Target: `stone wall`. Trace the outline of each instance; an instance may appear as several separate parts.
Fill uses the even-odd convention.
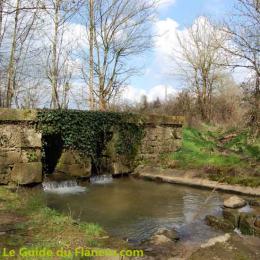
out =
[[[184,117],[163,116],[157,115],[149,115],[143,116],[144,132],[144,137],[139,145],[137,155],[131,163],[128,158],[124,158],[124,156],[118,156],[111,148],[111,144],[109,144],[109,150],[108,156],[112,157],[111,170],[114,175],[120,175],[133,172],[136,167],[141,164],[154,165],[158,165],[160,163],[160,159],[161,155],[168,153],[177,151],[181,147],[182,143],[182,128],[184,121]]]
[[[36,131],[35,124],[37,114],[37,110],[26,110],[0,109],[0,184],[8,184],[12,183],[21,185],[41,183],[43,178],[42,167],[42,134]],[[113,140],[117,137],[115,132],[111,141],[105,149],[104,157],[100,160],[104,162],[104,167],[101,165],[102,172],[107,170],[115,175],[129,173],[133,171],[136,166],[141,163],[155,164],[158,163],[161,154],[173,152],[180,148],[182,137],[182,126],[184,121],[184,117],[174,117],[166,116],[151,115],[147,116],[142,116],[142,123],[144,127],[144,136],[138,147],[138,151],[136,157],[131,159],[127,158],[123,155],[116,154]],[[63,149],[59,155],[55,165],[54,171],[75,177],[89,177],[93,169],[90,158],[83,158],[76,150],[72,151]],[[54,153],[58,148],[53,147]]]
[[[158,158],[161,154],[173,152],[177,150],[181,147],[182,141],[182,128],[175,125],[154,125],[148,124],[145,128],[145,135],[142,141],[139,152],[137,158],[141,161],[147,162],[151,162],[156,163],[160,159]]]
[[[42,165],[41,160],[42,156],[41,149],[42,145],[41,140],[41,133],[37,133],[34,127],[30,122],[35,119],[35,112],[28,110],[19,111],[17,110],[13,110],[1,109],[0,112],[0,184],[6,184],[11,183],[24,185],[27,184],[38,183],[42,182]]]

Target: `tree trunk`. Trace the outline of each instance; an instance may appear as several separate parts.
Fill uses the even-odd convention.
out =
[[[17,0],[16,3],[15,21],[13,34],[11,50],[8,68],[7,75],[8,73],[7,84],[6,103],[6,107],[11,107],[14,94],[14,90],[15,86],[14,82],[15,62],[15,53],[17,45],[17,32],[18,24],[19,12],[20,0]]]
[[[254,122],[258,127],[260,124],[260,76],[257,72],[256,74],[255,89],[255,114],[254,112],[255,116],[254,121],[256,122]]]
[[[2,34],[3,18],[3,0],[0,0],[0,48],[2,44]],[[0,72],[0,107],[3,107],[4,105],[4,98],[3,94],[4,95],[2,91],[3,85],[1,71]]]
[[[90,20],[89,29],[89,108],[92,110],[94,110],[94,32],[95,28],[94,21],[94,0],[89,0],[89,22]]]
[[[59,107],[58,94],[58,70],[57,65],[58,67],[57,60],[57,50],[58,36],[59,18],[60,0],[57,0],[56,2],[55,9],[54,28],[54,36],[52,44],[52,74],[51,72],[52,80],[52,97],[51,108],[56,109]]]

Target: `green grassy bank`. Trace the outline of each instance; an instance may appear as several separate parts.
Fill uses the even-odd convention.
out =
[[[78,247],[82,247],[86,248],[93,247],[103,247],[107,246],[109,237],[104,232],[101,227],[95,224],[77,222],[72,219],[72,217],[63,215],[47,207],[43,196],[39,194],[39,192],[31,190],[12,191],[5,187],[0,187],[0,230],[2,234],[0,236],[0,251],[4,248],[19,250],[20,247],[35,248],[47,248],[52,250],[56,250],[62,248],[73,250]]]
[[[177,152],[165,155],[162,156],[162,162],[165,167],[179,168],[184,169],[202,169],[205,174],[200,177],[206,177],[210,179],[231,184],[237,184],[254,187],[260,186],[260,139],[253,139],[247,130],[240,130],[232,129],[226,130],[219,128],[203,125],[200,129],[190,128],[184,128],[183,133],[183,144],[181,149]]]

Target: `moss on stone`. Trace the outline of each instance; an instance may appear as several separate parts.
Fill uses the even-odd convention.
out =
[[[1,108],[0,111],[0,121],[35,121],[37,117],[37,110],[29,109],[19,110],[21,109],[13,109]]]

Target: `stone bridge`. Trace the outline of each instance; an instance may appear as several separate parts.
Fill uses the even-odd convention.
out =
[[[40,183],[43,181],[44,172],[43,165],[43,156],[52,157],[51,152],[43,149],[42,134],[36,130],[37,114],[37,110],[0,109],[0,184],[13,184],[24,185]],[[147,115],[144,121],[144,129],[145,133],[138,150],[136,158],[137,165],[145,163],[152,164],[156,164],[160,155],[166,153],[173,152],[180,148],[182,140],[182,126],[184,122],[184,117],[176,117],[153,115]],[[76,151],[62,149],[55,162],[52,171],[76,177],[82,177],[86,178],[90,176],[92,172],[92,167],[90,159],[81,155]],[[109,172],[115,175],[129,173],[135,170],[124,164],[119,160],[114,160],[106,156],[110,160],[109,165]],[[52,148],[52,152],[56,150],[54,145]]]

